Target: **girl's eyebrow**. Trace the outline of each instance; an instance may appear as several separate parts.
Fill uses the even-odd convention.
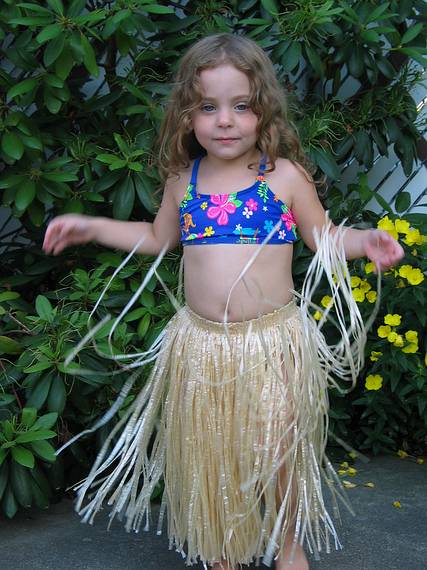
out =
[[[244,99],[248,99],[250,96],[250,94],[243,94],[241,95],[237,95],[231,98],[232,101],[237,100]],[[212,97],[202,97],[202,100],[205,101],[216,101],[216,98]]]

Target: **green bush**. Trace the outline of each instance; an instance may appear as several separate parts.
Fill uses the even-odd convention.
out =
[[[372,167],[375,151],[386,156],[391,145],[409,176],[417,159],[417,144],[422,126],[410,90],[421,81],[420,67],[425,66],[425,41],[421,26],[426,9],[423,1],[341,1],[298,0],[291,3],[263,0],[156,3],[149,0],[119,0],[113,3],[49,0],[45,3],[0,1],[1,73],[0,151],[2,204],[10,209],[12,219],[20,221],[18,229],[2,230],[2,265],[0,269],[0,353],[1,381],[0,418],[4,435],[0,443],[0,497],[5,514],[12,517],[17,507],[30,501],[12,482],[16,479],[35,477],[30,467],[17,461],[11,451],[30,414],[58,419],[52,440],[57,447],[91,424],[112,404],[123,382],[124,374],[112,374],[113,365],[88,347],[79,354],[78,365],[99,374],[66,374],[63,360],[87,330],[86,324],[92,306],[123,256],[92,246],[69,250],[56,258],[48,258],[40,251],[46,222],[53,215],[73,211],[125,219],[151,220],[157,207],[159,182],[153,149],[169,88],[168,81],[181,54],[191,43],[210,32],[225,31],[248,34],[270,53],[282,83],[287,86],[292,116],[308,154],[333,183],[339,179],[342,165],[355,156],[363,171]],[[362,381],[349,399],[332,394],[331,430],[350,443],[376,453],[405,446],[414,450],[425,443],[425,391],[417,363],[422,362],[422,301],[411,290],[425,292],[424,285],[397,289],[394,275],[384,277],[385,302],[379,320],[371,331],[368,350],[383,350],[385,364],[368,360],[364,375],[382,373],[385,389],[366,392]],[[154,279],[113,336],[113,350],[147,347],[174,312],[160,285]],[[411,206],[406,195],[389,206],[361,180],[343,200],[343,191],[332,185],[325,200],[334,220],[346,216],[359,227],[376,224],[379,217],[362,207],[372,195],[390,212],[404,212]],[[136,256],[117,277],[99,310],[116,315],[144,277],[152,260]],[[93,459],[93,440],[75,444],[55,463],[41,465],[39,456],[34,464],[54,480],[51,489],[61,488],[64,469],[71,484]],[[409,327],[419,331],[419,351],[406,355],[375,335],[386,313],[394,314],[404,303],[402,331]],[[178,254],[169,254],[160,268],[162,278],[175,292],[178,284]],[[302,275],[309,259],[301,241],[297,247],[297,277]],[[343,96],[347,77],[358,82],[352,96]],[[414,217],[410,222],[425,234],[425,217]],[[305,90],[300,93],[295,83],[305,66]],[[109,329],[107,325],[96,336],[101,350]],[[96,435],[98,446],[111,425],[107,425]],[[409,252],[405,263],[422,263]],[[364,277],[362,262],[351,270]],[[32,494],[31,503],[46,505]],[[43,497],[52,497],[45,484]],[[32,445],[22,446],[31,454]],[[141,387],[137,384],[128,399]]]

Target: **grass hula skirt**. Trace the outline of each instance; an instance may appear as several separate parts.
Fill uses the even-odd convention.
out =
[[[202,561],[205,566],[223,558],[232,565],[264,562],[269,567],[288,533],[293,533],[292,559],[297,541],[318,559],[321,551],[342,548],[323,496],[324,485],[331,491],[333,516],[339,517],[339,499],[352,511],[345,490],[325,453],[328,429],[328,387],[333,385],[342,391],[337,378],[349,380],[353,388],[363,360],[366,330],[353,297],[342,241],[344,229],[331,233],[329,223],[317,239],[317,251],[309,268],[299,299],[258,318],[235,323],[209,321],[196,314],[186,305],[180,307],[152,348],[147,353],[140,353],[130,367],[139,367],[154,359],[152,372],[145,386],[113,430],[100,452],[87,478],[78,485],[77,512],[90,524],[104,504],[111,505],[111,518],[117,514],[125,518],[127,530],[149,529],[150,497],[162,477],[165,485],[157,531],[162,531],[165,511],[170,547],[182,552],[188,566]],[[333,321],[340,331],[341,341],[334,346],[328,345],[321,331],[323,323],[331,318],[327,309],[318,323],[311,316],[313,305],[311,298],[322,276],[326,276],[331,287],[335,310]],[[125,385],[115,406],[89,432],[107,422],[121,404],[133,383],[134,373]],[[345,325],[344,308],[349,314],[350,325]],[[115,324],[119,322],[131,305],[131,301]],[[256,259],[257,252],[238,278]],[[154,274],[160,259],[151,267]]]

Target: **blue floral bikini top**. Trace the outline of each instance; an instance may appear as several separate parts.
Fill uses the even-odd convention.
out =
[[[183,199],[180,204],[181,241],[184,246],[189,245],[227,243],[234,244],[261,244],[278,222],[282,220],[281,226],[269,239],[268,244],[286,244],[293,243],[297,238],[296,230],[297,226],[291,210],[280,198],[271,191],[264,177],[266,162],[265,157],[261,159],[258,175],[254,184],[247,188],[231,194],[202,194],[197,191],[197,174],[202,157],[198,157],[194,162],[191,179]]]

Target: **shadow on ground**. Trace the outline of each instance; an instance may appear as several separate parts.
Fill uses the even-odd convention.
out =
[[[356,570],[426,570],[427,563],[427,464],[421,465],[414,462],[396,457],[383,456],[374,458],[368,463],[356,462],[358,474],[350,480],[361,485],[347,491],[356,515],[354,518],[343,506],[340,521],[336,521],[336,526],[344,550],[323,555],[321,562],[310,559],[310,570],[343,570],[349,568]],[[97,518],[94,526],[81,524],[69,499],[65,500],[43,512],[32,510],[20,513],[12,520],[0,519],[0,566],[2,570],[109,570],[185,570],[185,562],[177,552],[169,551],[166,535],[156,536],[155,531],[127,534],[118,521],[109,532],[105,529],[108,521],[107,509]],[[374,482],[375,488],[361,486],[367,482]],[[400,501],[401,508],[393,507],[393,501]],[[153,509],[153,520],[156,521],[156,509]],[[243,566],[244,570],[255,567]]]

